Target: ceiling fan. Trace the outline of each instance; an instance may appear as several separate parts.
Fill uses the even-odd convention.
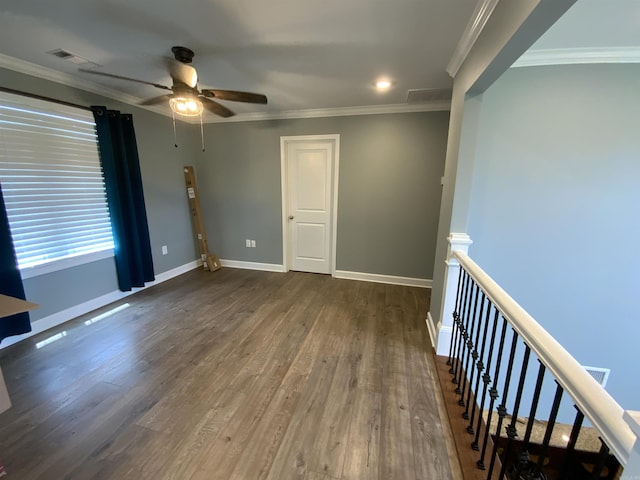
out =
[[[204,109],[225,118],[233,116],[234,112],[213,99],[259,104],[267,104],[267,97],[262,94],[248,92],[216,89],[205,89],[199,90],[197,86],[198,78],[196,69],[190,65],[194,56],[194,52],[188,48],[175,45],[172,49],[175,59],[167,59],[169,70],[173,83],[171,87],[151,82],[95,70],[78,69],[82,72],[150,85],[160,89],[172,92],[142,101],[140,105],[155,105],[168,101],[173,112],[180,115],[191,116],[201,115]]]

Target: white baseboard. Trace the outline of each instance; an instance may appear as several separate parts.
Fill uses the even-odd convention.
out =
[[[438,337],[437,331],[432,318],[430,310],[427,315],[427,317],[425,321],[426,322],[432,346],[435,350],[436,346],[436,342]]]
[[[452,335],[452,326],[441,325],[438,329],[438,333],[436,349],[436,354],[442,356],[449,355],[450,346]]]
[[[432,288],[432,280],[408,277],[385,275],[369,273],[336,270],[333,276],[336,278],[345,279],[364,281],[397,285],[409,286],[425,288]]]
[[[147,288],[150,286],[161,283],[168,280],[188,272],[197,268],[202,267],[202,261],[199,259],[188,263],[156,275],[155,276],[155,280],[143,288]],[[142,288],[138,289],[136,291],[142,290]]]
[[[234,260],[220,259],[221,265],[224,267],[255,270],[273,272],[284,272],[284,266],[279,264],[275,264],[252,262],[240,261]]]
[[[32,322],[32,331],[22,335],[5,338],[0,346],[0,350],[13,344],[57,326],[68,321],[131,295],[132,294],[168,280],[194,269],[202,265],[201,261],[196,260],[162,273],[156,275],[154,281],[148,283],[145,287],[135,288],[129,292],[114,291],[75,306],[69,308]]]

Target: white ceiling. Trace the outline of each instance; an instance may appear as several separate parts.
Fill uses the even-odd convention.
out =
[[[252,105],[229,102],[224,103],[239,114],[404,104],[409,89],[434,88],[451,88],[453,82],[445,70],[478,0],[273,0],[170,0],[22,0],[3,3],[0,13],[0,53],[24,61],[71,75],[79,80],[111,88],[140,99],[163,94],[153,87],[80,73],[73,63],[48,55],[48,51],[60,48],[99,64],[103,71],[168,85],[172,83],[164,65],[163,57],[171,57],[171,46],[182,45],[195,50],[194,64],[199,74],[199,87],[253,91],[267,94],[269,105]],[[380,76],[389,76],[394,86],[386,93],[376,92],[372,83]]]

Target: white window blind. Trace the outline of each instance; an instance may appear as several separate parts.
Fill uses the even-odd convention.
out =
[[[0,92],[0,180],[19,266],[22,271],[54,262],[61,262],[60,268],[66,267],[64,260],[75,259],[73,264],[84,263],[78,257],[99,252],[112,252],[114,245],[106,198],[103,174],[99,158],[95,123],[91,112],[40,100]]]

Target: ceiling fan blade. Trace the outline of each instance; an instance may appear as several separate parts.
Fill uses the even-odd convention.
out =
[[[151,82],[146,81],[114,74],[92,70],[84,69],[80,68],[79,71],[82,72],[97,75],[118,79],[128,81],[149,85],[158,88],[171,91],[172,89],[169,87]]]
[[[226,90],[212,89],[203,89],[202,92],[206,97],[214,97],[223,100],[260,104],[267,104],[267,97],[262,94],[247,92]]]
[[[177,81],[186,85],[192,88],[196,87],[198,80],[196,69],[191,66],[174,59],[167,58],[166,61],[172,78]]]
[[[138,105],[154,105],[158,104],[163,103],[170,99],[172,95],[160,95],[162,96],[153,97],[143,101]]]
[[[211,112],[224,118],[228,118],[236,114],[224,106],[208,98],[202,98],[202,102],[204,107]]]

